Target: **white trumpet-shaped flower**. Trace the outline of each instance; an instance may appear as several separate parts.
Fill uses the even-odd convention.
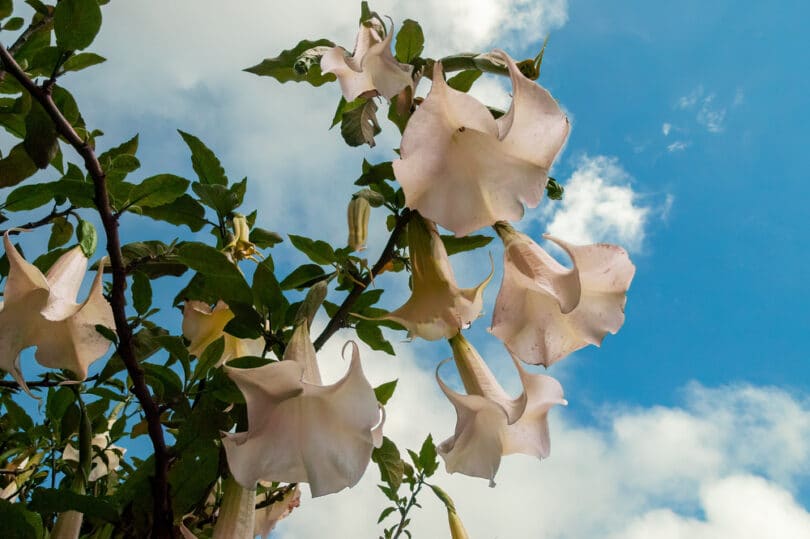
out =
[[[408,224],[408,241],[412,274],[412,293],[406,304],[383,317],[403,325],[408,331],[410,337],[420,337],[427,340],[434,340],[453,337],[463,328],[467,327],[480,315],[483,305],[483,292],[492,277],[492,273],[476,287],[463,289],[459,288],[456,282],[445,247],[433,223],[414,213]]]
[[[444,458],[448,473],[460,472],[467,475],[489,479],[492,487],[502,456],[515,453],[527,454],[546,459],[550,453],[550,441],[547,414],[555,404],[567,404],[560,384],[553,377],[528,373],[513,356],[513,361],[518,371],[523,390],[520,396],[513,399],[503,390],[482,358],[461,333],[450,340],[454,360],[467,394],[460,394],[449,388],[439,376],[439,368],[446,360],[437,367],[436,376],[441,389],[450,400],[457,412],[457,421],[454,434],[437,446],[438,453]]]
[[[351,55],[342,47],[334,47],[325,52],[321,59],[320,64],[323,73],[332,73],[337,76],[344,98],[350,102],[360,97],[372,97],[380,95],[390,99],[408,87],[413,88],[412,65],[398,63],[391,52],[391,44],[394,28],[383,37],[384,29],[378,21],[372,20],[361,24],[358,32],[354,51]]]
[[[626,294],[636,269],[625,250],[615,245],[605,244],[575,246],[549,235],[543,236],[561,247],[572,260],[573,267],[569,269],[563,266],[526,235],[516,231],[507,223],[497,223],[496,228],[504,243],[504,273],[493,316],[491,332],[503,341],[512,354],[528,363],[548,366],[569,354],[589,344],[600,345],[607,332],[615,334],[623,324]]]
[[[265,344],[263,338],[249,339],[239,338],[223,332],[226,325],[234,316],[228,305],[220,301],[212,308],[204,302],[188,300],[184,303],[182,328],[183,336],[189,339],[188,352],[200,358],[207,346],[224,335],[224,350],[216,365],[219,366],[232,359],[245,356],[261,356]]]
[[[79,246],[70,249],[57,260],[45,275],[35,266],[25,260],[12,244],[6,231],[3,241],[9,264],[9,272],[3,294],[4,301],[0,306],[0,368],[10,373],[21,386],[27,391],[19,366],[19,354],[25,348],[36,345],[35,359],[45,367],[72,371],[79,380],[85,379],[89,365],[107,352],[111,342],[96,330],[96,325],[115,328],[111,307],[103,295],[103,268],[101,262],[87,298],[80,305],[76,300],[89,261]]]
[[[243,393],[247,405],[248,431],[239,433],[223,433],[223,442],[232,476],[245,488],[255,488],[256,481],[308,482],[313,496],[330,494],[355,485],[363,474],[370,460],[372,448],[382,442],[380,411],[373,389],[363,374],[357,345],[350,341],[352,352],[348,371],[341,380],[331,385],[322,385],[314,347],[310,340],[307,324],[304,320],[296,328],[284,354],[284,360],[256,368],[241,369],[225,366],[226,373]]]
[[[494,51],[491,56],[505,61],[511,77],[513,99],[509,111],[496,120],[484,105],[468,94],[453,89],[444,81],[441,62],[435,64],[431,92],[411,118],[403,134],[401,145],[401,159],[393,161],[395,176],[402,186],[408,207],[418,210],[422,215],[461,236],[501,220],[519,220],[525,211],[523,205],[536,207],[543,194],[552,162],[564,144],[569,130],[569,121],[549,92],[524,76],[511,58],[501,51]]]

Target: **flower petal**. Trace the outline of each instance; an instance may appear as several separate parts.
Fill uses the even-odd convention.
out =
[[[412,66],[397,62],[391,51],[391,43],[394,32],[393,26],[383,41],[371,45],[361,62],[362,70],[370,75],[374,87],[378,93],[390,101],[395,96],[407,87],[413,87],[413,80],[411,76]]]
[[[322,57],[320,63],[321,69],[323,73],[333,73],[338,79],[342,93],[347,102],[351,102],[361,96],[373,95],[375,88],[370,73],[355,70],[348,64],[352,61],[351,57],[347,57],[347,51],[341,47],[337,46],[328,50]]]
[[[53,301],[58,299],[60,304],[67,302],[75,304],[87,267],[88,260],[81,248],[77,245],[60,256],[47,272],[46,277]],[[48,319],[60,319],[70,315],[69,313],[54,312],[50,314],[43,313]]]
[[[447,86],[442,76],[441,63],[437,62],[434,69],[433,85],[428,96],[412,117],[403,135],[401,146],[402,158],[393,162],[395,176],[402,186],[408,207],[417,210],[424,216],[461,236],[500,220],[519,220],[524,212],[523,204],[533,207],[540,202],[547,179],[547,169],[506,152],[502,142],[498,140],[498,128],[494,119],[482,104],[470,96]]]
[[[45,277],[37,267],[26,261],[13,245],[10,240],[9,235],[10,229],[4,235],[3,239],[5,250],[9,263],[9,270],[3,295],[5,304],[13,303],[17,300],[22,300],[27,294],[41,289],[48,290],[49,286]]]
[[[244,393],[248,411],[248,429],[247,433],[225,434],[223,440],[231,470],[237,481],[248,489],[259,480],[290,482],[309,482],[313,497],[336,492],[357,483],[368,465],[373,445],[372,430],[379,422],[378,406],[373,390],[363,374],[357,347],[352,342],[353,352],[348,371],[340,381],[327,387],[300,381],[305,371],[303,362],[288,359],[253,369],[226,368],[227,373]],[[296,327],[296,332],[308,334],[306,323]]]
[[[65,304],[49,310],[51,314],[60,313],[71,313],[67,318],[52,320],[43,317],[33,328],[37,348],[35,359],[42,365],[50,368],[71,370],[81,381],[86,378],[89,365],[104,355],[111,345],[110,341],[96,330],[96,325],[101,325],[113,329],[115,325],[111,307],[103,295],[103,267],[101,264],[87,298],[81,305],[57,299],[53,303]]]
[[[549,366],[568,354],[589,344],[600,345],[607,332],[616,333],[623,323],[626,294],[635,270],[626,252],[618,246],[604,244],[574,246],[550,236],[545,236],[559,245],[571,256],[574,268],[567,273],[560,272],[561,266],[526,236],[516,233],[511,240],[505,240],[504,276],[494,311],[491,332],[503,341],[512,353],[527,363]],[[575,296],[579,288],[579,299],[572,310],[568,310]],[[580,282],[578,287],[571,280],[575,278]]]
[[[492,52],[506,62],[511,78],[513,100],[507,113],[497,120],[499,135],[505,151],[512,155],[531,162],[548,170],[567,139],[570,127],[568,120],[556,101],[547,90],[522,74],[512,58],[502,51],[498,50]]]

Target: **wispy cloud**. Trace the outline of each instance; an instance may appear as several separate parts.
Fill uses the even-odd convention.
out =
[[[671,153],[682,151],[686,149],[690,144],[689,142],[685,141],[679,141],[681,140],[670,143],[667,147],[667,151]]]
[[[707,131],[711,133],[721,133],[724,129],[724,124],[727,113],[727,106],[719,103],[716,93],[707,93],[701,84],[690,93],[677,99],[677,109],[692,111],[695,115],[695,121]],[[744,96],[742,90],[738,90],[731,102],[731,106],[737,106],[742,103]]]
[[[668,136],[672,128],[671,124],[667,122],[666,122],[662,124],[661,132],[662,131],[663,136]]]

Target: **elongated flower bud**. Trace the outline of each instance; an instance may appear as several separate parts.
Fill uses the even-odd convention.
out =
[[[354,196],[348,206],[347,216],[348,224],[348,246],[355,251],[361,251],[365,249],[366,245],[371,207],[369,201],[364,197]]]
[[[454,510],[448,508],[448,516],[449,524],[451,535],[451,539],[469,539],[469,536],[466,531],[461,520],[458,515]]]

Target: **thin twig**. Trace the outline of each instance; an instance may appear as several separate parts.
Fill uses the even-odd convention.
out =
[[[399,236],[404,230],[411,216],[411,211],[406,208],[398,217],[389,239],[380,256],[368,275],[355,284],[325,328],[314,342],[315,349],[319,350],[336,331],[345,326],[347,318],[353,305],[376,276],[380,274],[388,263],[392,260]]]
[[[58,218],[73,214],[75,209],[73,206],[69,206],[66,210],[56,211],[56,207],[52,210],[50,214],[36,221],[32,221],[28,223],[18,226],[8,230],[0,230],[0,235],[4,234],[7,232],[11,235],[15,235],[20,233],[19,231],[13,229],[22,229],[31,230],[48,224],[52,221]]]
[[[64,385],[68,385],[76,383],[70,380],[61,380],[46,378],[42,380],[32,381],[25,382],[28,388],[39,388],[56,387]],[[0,383],[0,389],[5,389],[18,390],[22,388],[17,382],[2,380]],[[89,382],[98,378],[98,375],[94,375],[82,381],[85,382]]]
[[[93,180],[95,201],[107,239],[107,247],[113,278],[110,300],[119,341],[117,350],[132,381],[132,391],[138,399],[148,424],[148,432],[155,451],[155,475],[152,482],[154,502],[152,537],[161,539],[173,537],[173,517],[168,483],[169,455],[166,445],[158,407],[149,391],[143,371],[134,354],[132,331],[127,321],[125,306],[126,273],[124,267],[117,221],[114,216],[110,205],[105,173],[91,146],[79,136],[55,104],[49,92],[39,86],[25,73],[5,47],[0,43],[0,59],[4,67],[43,107],[54,123],[57,131],[77,152],[83,158],[85,167]]]

